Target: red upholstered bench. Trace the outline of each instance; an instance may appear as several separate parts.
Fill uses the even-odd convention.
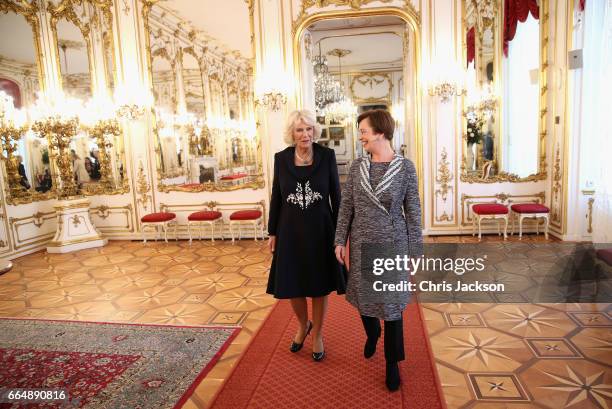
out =
[[[220,180],[222,183],[231,184],[233,185],[243,183],[245,180],[249,175],[246,173],[233,173],[235,174],[226,175],[221,177]]]
[[[508,209],[505,205],[497,203],[481,203],[479,204],[472,204],[471,208],[473,215],[472,222],[473,231],[472,235],[475,236],[476,222],[478,225],[478,237],[481,241],[481,222],[485,219],[492,219],[498,221],[498,234],[501,234],[500,229],[499,222],[504,221],[504,239],[507,238],[508,214]]]
[[[246,224],[252,224],[254,232],[254,238],[257,242],[258,230],[263,241],[263,214],[261,210],[255,209],[251,210],[241,210],[233,212],[230,216],[230,231],[232,238],[232,243],[234,243],[235,238],[233,230],[233,226],[238,225],[239,241],[241,238],[241,225]]]
[[[177,228],[176,215],[175,213],[167,212],[158,212],[145,215],[141,219],[141,230],[143,238],[143,243],[146,244],[146,240],[145,228],[153,228],[155,232],[155,240],[157,240],[158,227],[162,227],[164,234],[164,238],[166,243],[168,242],[167,237],[167,231],[169,227],[173,227],[174,231],[175,239],[178,240],[176,228]]]
[[[549,216],[550,210],[547,206],[536,203],[523,203],[521,204],[515,204],[511,205],[512,215],[512,234],[514,234],[516,216],[519,220],[519,239],[522,239],[522,223],[525,218],[531,218],[536,220],[536,234],[539,234],[539,219],[544,219],[544,230],[545,238],[548,239]]]
[[[191,245],[192,239],[191,226],[195,225],[200,227],[200,239],[202,239],[202,229],[203,225],[208,224],[211,228],[211,239],[214,243],[215,235],[215,224],[220,223],[222,227],[223,225],[222,213],[218,211],[207,210],[205,211],[200,211],[192,213],[188,216],[188,225],[189,241]],[[223,228],[221,228],[221,237],[224,241]]]

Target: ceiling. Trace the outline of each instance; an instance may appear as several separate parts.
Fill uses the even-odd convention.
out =
[[[250,27],[248,6],[245,0],[225,0],[221,1],[211,0],[169,0],[159,3],[162,7],[173,11],[182,19],[191,23],[196,30],[200,30],[214,39],[229,51],[238,50],[243,57],[252,58],[252,52],[250,38]]]
[[[404,25],[405,23],[401,18],[393,16],[369,16],[365,17],[344,18],[323,20],[314,23],[307,28],[310,32],[335,30],[360,28],[373,27],[382,27],[392,25]]]
[[[350,34],[332,33],[333,37],[325,37],[320,40],[322,54],[326,54],[330,68],[335,69],[339,64],[338,56],[327,55],[329,51],[337,48],[351,51],[352,52],[341,59],[342,67],[354,67],[377,66],[381,68],[392,66],[392,62],[401,63],[403,48],[403,40],[398,34],[386,32],[388,33],[376,33]],[[318,54],[318,46],[313,48],[313,54]]]
[[[36,61],[35,54],[34,40],[31,28],[23,16],[10,12],[6,14],[0,14],[0,38],[5,39],[11,38],[11,41],[0,41],[0,56],[12,60],[27,64],[35,64]],[[60,19],[57,24],[58,38],[60,42],[67,44],[65,52],[60,47],[59,54],[62,74],[89,73],[89,65],[86,44],[80,30],[73,24],[64,19]]]
[[[369,70],[392,69],[402,66],[403,48],[403,34],[405,27],[405,23],[401,18],[393,16],[369,16],[362,17],[331,19],[319,21],[309,26],[308,30],[312,36],[312,53],[317,56],[321,45],[321,53],[327,55],[328,63],[332,71],[338,71],[339,57],[327,54],[334,49],[347,50],[351,52],[341,59],[342,71],[349,70]]]
[[[3,39],[0,43],[0,56],[13,60],[28,64],[35,64],[35,51],[32,31],[30,26],[22,16],[10,12],[6,14],[0,13],[0,38]],[[9,42],[4,39],[11,39]]]

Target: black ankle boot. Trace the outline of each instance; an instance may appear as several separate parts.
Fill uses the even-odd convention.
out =
[[[376,337],[372,339],[368,337],[365,344],[363,353],[365,358],[368,359],[372,357],[375,353],[378,340],[380,338],[381,332],[381,328],[378,328],[378,332]]]
[[[386,362],[386,385],[389,391],[396,391],[399,389],[401,381],[400,376],[398,364],[397,362]]]

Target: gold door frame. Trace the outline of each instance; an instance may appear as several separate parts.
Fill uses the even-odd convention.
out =
[[[421,56],[420,43],[421,34],[420,29],[420,19],[418,13],[411,7],[402,8],[396,7],[379,7],[377,8],[337,10],[318,12],[307,15],[303,12],[293,24],[293,40],[294,76],[296,84],[300,84],[295,91],[295,105],[300,109],[303,105],[303,97],[301,69],[302,56],[300,44],[302,35],[305,29],[314,23],[321,20],[373,16],[393,16],[401,18],[413,31],[415,39],[414,58],[412,62],[415,75],[413,79],[414,83],[414,94],[415,102],[414,117],[415,129],[414,142],[416,150],[415,165],[417,172],[421,205],[424,205],[424,174],[422,140],[422,112],[421,108],[422,92],[420,81]],[[404,85],[406,88],[407,81]]]

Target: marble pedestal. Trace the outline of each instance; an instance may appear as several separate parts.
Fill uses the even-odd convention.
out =
[[[89,211],[90,200],[86,198],[78,198],[59,201],[54,207],[57,213],[57,231],[52,241],[47,244],[47,251],[50,253],[65,253],[85,249],[97,247],[101,247],[107,244],[108,240],[103,238],[100,233],[91,222]]]

